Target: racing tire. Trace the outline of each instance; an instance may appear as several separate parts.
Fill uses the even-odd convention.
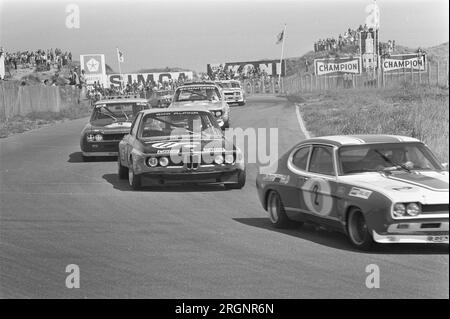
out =
[[[354,208],[349,211],[347,222],[347,234],[351,244],[356,248],[360,250],[368,250],[373,247],[374,241],[369,229],[366,223],[364,215],[359,208]]]
[[[127,179],[128,175],[128,167],[126,167],[122,165],[120,160],[120,156],[118,156],[118,175],[119,179]]]
[[[269,218],[271,222],[275,228],[288,228],[293,226],[293,222],[289,219],[285,212],[284,206],[279,195],[276,191],[271,191],[268,195],[267,202],[267,211],[269,214]]]
[[[236,183],[229,184],[225,184],[225,188],[228,189],[241,189],[245,186],[246,180],[246,174],[245,169],[244,171],[240,171],[238,175],[238,182]]]
[[[225,122],[222,128],[223,130],[231,128],[230,127],[230,121],[228,120],[229,121]]]
[[[128,180],[130,187],[134,190],[140,190],[142,186],[141,175],[138,175],[134,174],[134,172],[132,168],[132,163],[128,169]]]

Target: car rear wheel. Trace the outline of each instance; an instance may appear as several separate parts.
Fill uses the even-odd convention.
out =
[[[134,167],[131,164],[130,167],[128,169],[128,179],[130,187],[134,190],[138,190],[141,189],[141,176],[139,175],[135,175],[132,167]]]
[[[121,163],[120,156],[118,156],[118,175],[120,179],[127,179],[128,175],[128,168],[122,165]]]
[[[277,228],[286,228],[293,225],[292,221],[288,217],[285,212],[284,206],[278,193],[274,191],[271,191],[268,196],[267,203],[267,210],[269,214],[269,218],[273,225]]]
[[[357,248],[361,250],[366,250],[370,249],[373,245],[374,241],[371,234],[366,222],[364,215],[361,210],[357,208],[353,208],[349,213],[347,223],[347,230],[348,236],[352,245]]]
[[[228,189],[241,189],[245,186],[246,180],[246,174],[245,169],[244,171],[240,171],[238,174],[238,181],[237,183],[229,184],[225,184],[225,188]]]

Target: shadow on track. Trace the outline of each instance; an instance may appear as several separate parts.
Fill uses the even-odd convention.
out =
[[[187,184],[189,183],[183,184],[157,185],[146,186],[144,178],[144,185],[140,191],[168,192],[214,192],[229,191],[221,185],[213,184]],[[101,177],[109,183],[116,189],[121,191],[125,191],[136,192],[130,188],[127,180],[123,180],[119,179],[117,174],[105,174]]]
[[[393,255],[397,254],[424,255],[430,254],[437,255],[444,255],[449,254],[448,245],[444,244],[384,244],[386,245],[379,244],[375,245],[371,251],[366,252],[358,250],[352,247],[345,234],[335,231],[329,231],[321,229],[309,224],[306,224],[300,227],[294,227],[290,229],[280,229],[274,228],[268,218],[234,218],[232,219],[238,222],[247,225],[281,233],[287,235],[306,240],[322,245],[338,249],[360,253],[369,254],[376,254]]]
[[[67,162],[71,163],[75,163],[94,162],[113,162],[117,161],[117,157],[116,156],[106,157],[93,157],[89,159],[86,161],[83,160],[82,156],[82,152],[74,152],[70,154],[69,153],[69,158]]]

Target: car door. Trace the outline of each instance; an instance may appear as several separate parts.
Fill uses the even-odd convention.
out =
[[[329,145],[313,145],[312,147],[304,182],[299,187],[299,197],[301,209],[312,216],[334,220],[336,219],[336,202],[334,196],[336,185],[336,177],[335,150],[333,146]]]
[[[292,184],[295,188],[293,190],[292,198],[294,199],[286,203],[291,210],[301,212],[305,209],[299,197],[299,190],[308,179],[309,178],[307,170],[309,160],[311,152],[312,146],[308,144],[302,145],[294,149],[291,153],[288,159],[287,168],[294,174],[291,174],[292,180],[293,178]]]
[[[140,112],[139,112],[134,120],[130,129],[130,133],[125,136],[122,142],[123,142],[123,150],[121,154],[119,154],[123,157],[121,158],[123,162],[127,162],[128,159],[131,152],[132,151],[134,142],[135,142],[139,126],[139,124],[144,113]]]

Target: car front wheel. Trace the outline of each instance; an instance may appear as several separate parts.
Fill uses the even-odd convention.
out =
[[[373,246],[374,242],[373,238],[367,225],[364,215],[361,210],[357,208],[353,208],[349,213],[347,223],[347,230],[348,236],[352,245],[356,248],[362,250],[369,250]]]
[[[128,170],[128,179],[130,187],[134,190],[138,190],[141,189],[141,176],[139,175],[135,175],[133,169],[131,164]]]
[[[227,184],[225,184],[225,188],[228,189],[241,189],[245,186],[246,180],[246,174],[245,170],[241,171],[240,171],[238,175],[238,179],[237,183]]]
[[[120,155],[118,157],[118,175],[120,179],[126,179],[128,175],[128,168],[124,166],[121,164]]]

